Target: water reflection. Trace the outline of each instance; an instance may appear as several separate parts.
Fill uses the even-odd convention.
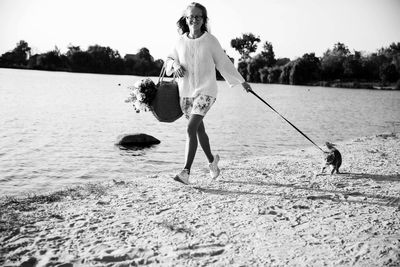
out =
[[[149,152],[153,148],[158,145],[147,145],[139,146],[131,145],[133,146],[127,145],[120,145],[116,144],[115,146],[120,150],[124,152],[125,153],[120,153],[120,155],[138,156],[142,156]]]

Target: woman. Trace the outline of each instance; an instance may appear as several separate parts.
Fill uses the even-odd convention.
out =
[[[173,178],[175,180],[185,184],[189,184],[189,175],[199,142],[209,162],[210,174],[213,179],[217,178],[220,172],[218,166],[219,156],[212,154],[207,133],[206,133],[203,119],[204,117],[216,100],[217,92],[216,74],[215,69],[216,67],[231,87],[241,84],[247,92],[252,89],[249,84],[245,82],[223,50],[217,39],[207,31],[207,11],[205,7],[197,3],[191,3],[185,11],[183,16],[178,20],[177,25],[181,35],[166,62],[167,75],[175,74],[178,79],[181,109],[188,120],[186,150],[186,160],[185,165],[182,171]]]

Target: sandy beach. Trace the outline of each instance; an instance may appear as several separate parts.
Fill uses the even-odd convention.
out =
[[[342,174],[319,175],[322,159],[322,153],[313,147],[281,153],[262,158],[237,160],[221,159],[222,175],[214,182],[203,169],[193,169],[190,187],[172,181],[170,174],[165,173],[134,180],[130,177],[101,184],[89,184],[36,196],[26,196],[19,198],[0,198],[0,266],[178,266],[400,266],[400,134],[381,134],[376,136],[364,137],[336,144],[343,157]]]

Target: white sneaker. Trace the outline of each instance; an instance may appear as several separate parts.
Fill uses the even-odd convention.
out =
[[[214,159],[212,163],[209,163],[210,173],[210,175],[212,179],[216,179],[219,175],[220,174],[220,170],[218,166],[219,159],[220,161],[219,155],[215,155],[214,158]]]
[[[189,184],[189,170],[185,169],[184,169],[172,179],[174,179],[174,180],[184,184],[187,185]]]

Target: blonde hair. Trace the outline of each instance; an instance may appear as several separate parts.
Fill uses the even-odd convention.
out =
[[[200,9],[202,12],[203,21],[203,25],[201,27],[201,31],[204,32],[209,31],[208,22],[207,9],[202,5],[196,2],[192,2],[192,3],[188,5],[186,9],[184,11],[182,16],[181,17],[177,22],[178,32],[181,34],[185,34],[183,33],[189,32],[189,27],[186,22],[186,13],[187,9],[191,8],[195,8],[193,7]]]

